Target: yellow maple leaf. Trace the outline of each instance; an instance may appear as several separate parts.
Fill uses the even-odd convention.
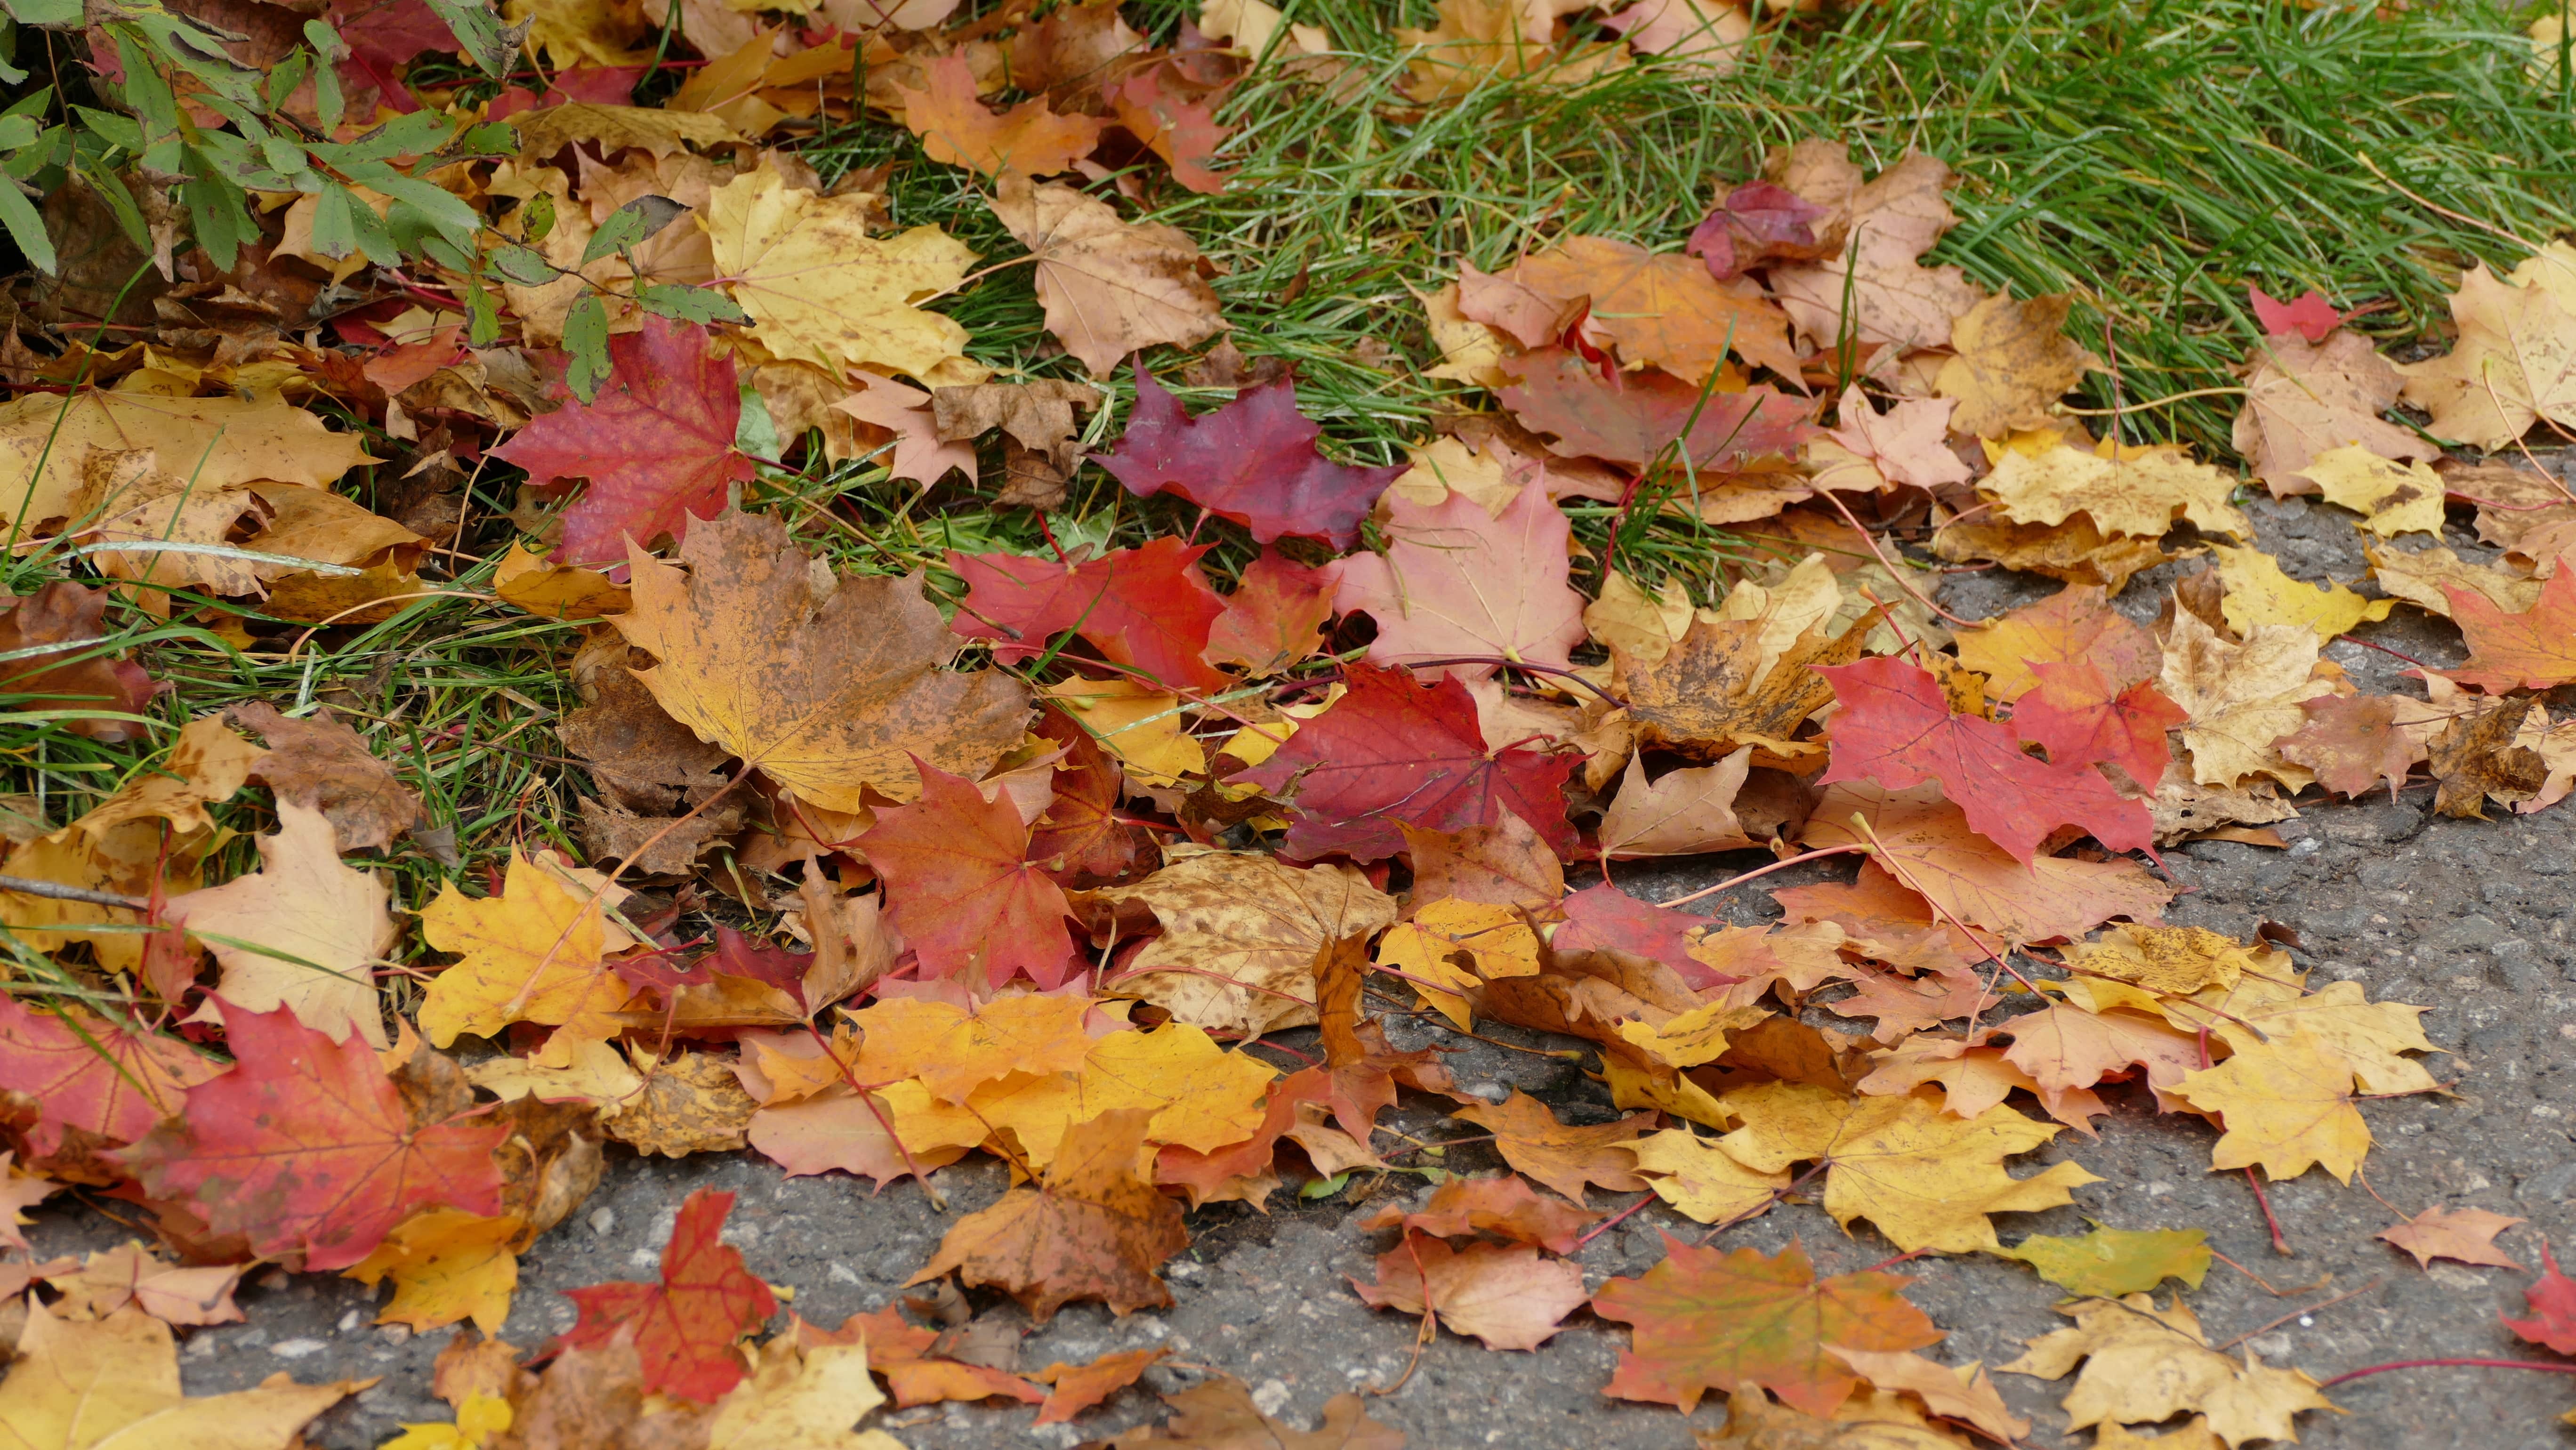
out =
[[[2513,280],[2497,280],[2482,262],[2465,274],[2449,304],[2459,337],[2450,354],[2423,362],[2397,365],[2406,382],[2400,398],[2431,413],[2431,433],[2493,452],[2514,443],[2542,417],[2562,427],[2576,425],[2576,302],[2562,288],[2544,285],[2542,276],[2517,271]]]
[[[2317,1164],[2346,1184],[2368,1151],[2373,1136],[2354,1103],[2355,1079],[2349,1063],[2313,1033],[2298,1028],[2242,1049],[2219,1066],[2187,1075],[2177,1090],[2195,1109],[2220,1116],[2226,1131],[2213,1149],[2212,1168],[2229,1169],[2260,1165],[2274,1182],[2297,1176]]]
[[[854,1431],[848,1427],[878,1408],[886,1399],[871,1377],[864,1343],[820,1344],[799,1348],[797,1335],[782,1334],[755,1349],[749,1374],[715,1405],[706,1443],[729,1450],[904,1450],[900,1443],[882,1430]]]
[[[969,1096],[965,1106],[994,1129],[1009,1129],[1024,1150],[1029,1168],[1040,1169],[1051,1163],[1069,1126],[1118,1108],[1151,1110],[1145,1141],[1209,1152],[1250,1138],[1263,1120],[1268,1085],[1277,1073],[1256,1059],[1226,1049],[1195,1027],[1173,1021],[1153,1031],[1123,1030],[1095,1040],[1076,1071],[1016,1076],[984,1085]]]
[[[2248,945],[2219,933],[2196,927],[2143,926],[2123,923],[2111,926],[2091,942],[2069,944],[2064,950],[2068,965],[2081,974],[2131,984],[2158,995],[2184,996],[2213,987],[2223,990],[2234,987],[2248,968],[2265,971],[2289,969],[2288,958],[2275,950]]]
[[[1205,773],[1205,753],[1198,740],[1189,734],[1179,697],[1126,678],[1095,680],[1076,676],[1041,688],[1040,694],[1065,709],[1136,776],[1151,786],[1179,786],[1183,777]]]
[[[283,1450],[300,1443],[299,1431],[316,1415],[372,1381],[344,1381],[311,1386],[285,1382],[200,1399],[184,1396],[171,1327],[135,1308],[124,1309],[96,1321],[60,1321],[31,1295],[14,1359],[0,1385],[0,1424],[15,1442],[31,1447],[152,1446],[221,1446],[228,1450]]]
[[[1792,1180],[1786,1170],[1766,1172],[1745,1166],[1715,1142],[1680,1127],[1642,1136],[1625,1147],[1635,1155],[1637,1172],[1667,1205],[1702,1224],[1730,1222],[1765,1209]]]
[[[868,199],[857,195],[829,197],[789,185],[773,168],[756,168],[713,190],[702,216],[721,279],[754,322],[753,335],[776,357],[807,362],[839,374],[867,365],[902,373],[933,387],[980,384],[990,371],[962,356],[968,333],[958,322],[919,306],[961,285],[976,255],[935,225],[916,226],[892,237],[874,239],[866,234]]]
[[[499,1334],[518,1281],[518,1264],[512,1245],[527,1225],[515,1215],[486,1217],[448,1208],[420,1211],[404,1221],[366,1258],[343,1274],[373,1288],[390,1277],[395,1293],[373,1321],[379,1324],[404,1324],[417,1333],[471,1319],[486,1337]]]
[[[2034,1211],[2066,1204],[2073,1187],[2101,1180],[2076,1163],[2058,1163],[2027,1179],[2014,1179],[2001,1167],[2005,1158],[2037,1148],[2061,1131],[2000,1105],[1967,1120],[1943,1112],[1940,1094],[1926,1089],[1900,1096],[1848,1098],[1812,1083],[1770,1082],[1729,1091],[1721,1101],[1745,1125],[1718,1141],[1735,1160],[1761,1172],[1779,1172],[1800,1161],[1822,1160],[1829,1164],[1824,1206],[1844,1226],[1864,1216],[1901,1249],[1959,1253],[2000,1247],[1989,1214],[2007,1211]]]
[[[1685,1012],[1655,1026],[1641,1021],[1619,1022],[1617,1029],[1623,1039],[1640,1050],[1674,1068],[1691,1068],[1716,1061],[1728,1048],[1730,1035],[1769,1019],[1774,1014],[1759,1006],[1730,1004],[1722,999]]]
[[[218,493],[260,480],[326,486],[360,463],[373,462],[357,435],[329,431],[317,415],[291,405],[273,393],[249,397],[174,397],[136,391],[90,389],[74,395],[31,393],[0,404],[0,475],[13,480],[5,503],[0,503],[0,521],[27,532],[67,512],[91,449],[154,451],[202,493]]]
[[[304,1025],[341,1039],[354,1030],[379,1050],[390,1045],[372,969],[400,934],[388,910],[391,890],[380,873],[349,868],[341,859],[336,830],[323,811],[277,800],[278,832],[258,839],[261,862],[258,872],[171,900],[168,913],[210,948],[224,968],[218,992],[229,1002],[250,1011],[291,1010]]]
[[[515,1413],[507,1400],[478,1390],[467,1395],[457,1407],[457,1419],[451,1423],[406,1423],[401,1434],[381,1446],[378,1450],[478,1450],[489,1438],[510,1429]]]
[[[2225,589],[2221,610],[2228,624],[2242,634],[2260,625],[2290,625],[2312,630],[2322,643],[2345,633],[2361,622],[2385,620],[2397,601],[2389,599],[2368,600],[2330,580],[2322,589],[2286,575],[2273,557],[2256,549],[2215,546],[2220,577]]]
[[[607,1039],[623,1029],[616,1015],[636,993],[603,964],[604,953],[634,944],[624,929],[607,921],[596,892],[547,859],[532,861],[514,846],[500,897],[468,899],[450,883],[421,913],[424,935],[432,947],[464,957],[430,981],[417,1021],[434,1045],[446,1048],[459,1034],[493,1035],[512,1022],[527,1021],[564,1028],[557,1036],[567,1052],[575,1039]]]
[[[2300,978],[2281,953],[2266,953],[2263,971],[2229,986],[2207,988],[2186,999],[2165,999],[2157,1007],[2175,1027],[2196,1032],[2204,1027],[2235,1050],[2244,1050],[2294,1030],[2307,1031],[2350,1066],[2362,1090],[2374,1096],[2433,1091],[2441,1086],[2421,1064],[2401,1053],[2434,1051],[2417,1018],[2427,1009],[2400,1003],[2371,1003],[2359,982],[2334,982],[2313,993],[2302,991]]]
[[[2203,785],[2231,786],[2251,776],[2267,775],[2297,789],[2311,782],[2312,773],[2281,758],[2274,743],[2308,723],[2299,702],[2338,691],[2332,665],[2321,666],[2318,635],[2304,626],[2256,623],[2241,642],[2227,640],[2197,615],[2179,610],[2167,639],[2159,682],[2165,694],[2187,713],[2180,740],[2190,755],[2191,779]]]
[[[1317,1021],[1313,964],[1323,946],[1360,932],[1373,933],[1395,921],[1395,903],[1349,866],[1293,867],[1270,856],[1175,848],[1165,868],[1137,885],[1101,889],[1095,898],[1111,904],[1139,903],[1151,909],[1164,930],[1112,982],[1118,991],[1169,1008],[1178,1022],[1251,1036]]]
[[[2117,450],[2117,458],[2060,444],[2034,455],[2008,449],[1978,488],[1997,502],[1996,514],[2013,523],[2058,526],[2080,510],[2105,533],[2155,538],[2164,535],[2179,517],[2207,531],[2251,537],[2251,524],[2229,501],[2237,482],[2231,474],[2193,460],[2179,448],[2158,446]]]
[[[2310,462],[2305,472],[2328,502],[2364,514],[2360,526],[2385,538],[2413,530],[2440,536],[2444,523],[2444,482],[2434,470],[2419,461],[2396,462],[2353,444],[2323,452]]]
[[[1538,938],[1519,912],[1510,906],[1449,898],[1429,902],[1410,919],[1389,929],[1380,940],[1376,960],[1418,979],[1414,984],[1417,995],[1463,1031],[1471,1026],[1472,1012],[1462,992],[1494,978],[1536,975],[1540,970]],[[1442,991],[1421,985],[1425,982],[1447,984],[1461,991]],[[1461,966],[1451,959],[1464,954],[1473,966]]]
[[[2007,293],[1988,297],[1955,320],[1951,338],[1953,356],[1942,364],[1933,384],[1937,396],[1959,400],[1948,424],[1951,431],[1974,437],[1999,437],[2020,428],[2046,423],[2050,409],[2089,372],[2101,369],[2101,359],[2064,335],[2072,298],[2062,293],[2015,301]]]
[[[2151,1295],[2142,1293],[2115,1300],[2091,1297],[2059,1309],[2077,1324],[2028,1341],[2026,1353],[1998,1370],[2052,1380],[2062,1378],[2081,1362],[2084,1368],[2062,1403],[2074,1428],[2156,1423],[2189,1411],[2205,1416],[2207,1428],[2232,1446],[2261,1439],[2296,1440],[2293,1417],[2303,1410],[2336,1408],[2303,1371],[2262,1367],[2249,1350],[2242,1364],[2211,1348],[2194,1314],[2177,1298],[2170,1308],[2158,1309]]]

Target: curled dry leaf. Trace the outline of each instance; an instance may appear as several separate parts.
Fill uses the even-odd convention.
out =
[[[1148,910],[1163,928],[1114,980],[1121,991],[1168,1008],[1178,1021],[1209,1030],[1256,1035],[1317,1020],[1311,965],[1324,946],[1356,933],[1372,933],[1395,922],[1395,903],[1348,866],[1295,867],[1266,856],[1175,849],[1169,866],[1135,886],[1104,888],[1094,898],[1112,906],[1138,905]]]

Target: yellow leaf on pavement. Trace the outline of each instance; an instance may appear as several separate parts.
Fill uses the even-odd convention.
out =
[[[2204,1027],[2239,1051],[2295,1030],[2307,1031],[2350,1066],[2363,1091],[2377,1096],[2431,1091],[2441,1086],[2421,1064],[2401,1053],[2434,1051],[2417,1020],[2426,1008],[2391,1002],[2371,1003],[2359,982],[2334,982],[2315,992],[2303,992],[2283,953],[2266,953],[2263,970],[2227,987],[2212,987],[2183,1000],[2165,999],[2158,1007],[2176,1027],[2195,1032]]]
[[[2155,538],[2165,534],[2179,518],[2207,531],[2251,537],[2251,524],[2229,501],[2237,482],[2233,475],[2194,460],[2178,448],[2162,446],[2122,449],[2116,458],[2059,444],[2035,456],[2008,450],[1978,488],[1998,503],[1996,514],[2010,523],[2060,525],[2080,510],[2105,533]]]
[[[342,1040],[353,1030],[379,1049],[389,1046],[373,970],[399,936],[389,911],[390,889],[381,874],[349,867],[341,861],[336,830],[325,813],[282,800],[276,802],[279,831],[258,840],[262,867],[254,874],[172,900],[168,914],[211,948],[224,969],[216,993],[234,1005],[260,1013],[286,1006],[307,1026]]]
[[[1014,1077],[978,1088],[965,1105],[994,1129],[1010,1129],[1034,1169],[1051,1163],[1068,1127],[1117,1108],[1150,1110],[1144,1141],[1209,1152],[1250,1138],[1261,1125],[1273,1069],[1244,1053],[1227,1050],[1196,1028],[1174,1021],[1152,1031],[1122,1030],[1096,1040],[1076,1071]]]
[[[0,1430],[30,1450],[124,1450],[161,1450],[165,1447],[217,1447],[221,1450],[287,1450],[302,1443],[299,1432],[314,1417],[349,1394],[375,1383],[372,1379],[310,1386],[286,1382],[210,1397],[188,1398],[181,1388],[176,1349],[169,1326],[133,1308],[90,1322],[60,1321],[31,1296],[15,1359],[0,1384]]]
[[[815,1345],[799,1350],[796,1335],[782,1334],[755,1349],[750,1373],[716,1404],[706,1443],[724,1450],[904,1450],[900,1443],[881,1430],[856,1431],[850,1427],[882,1404],[885,1398],[871,1377],[864,1343]]]
[[[2385,538],[2413,530],[2440,536],[2444,522],[2444,484],[2440,475],[2420,461],[2398,463],[2358,446],[2343,446],[2318,455],[2305,470],[2328,502],[2364,514],[2360,526]]]
[[[2297,1029],[2243,1048],[2217,1067],[2186,1075],[2177,1092],[2198,1110],[2218,1116],[2226,1131],[2213,1149],[2212,1168],[2228,1169],[2259,1165],[2276,1182],[2297,1176],[2317,1164],[2347,1184],[2373,1140],[2354,1102],[2356,1087],[2351,1066],[2313,1033]]]
[[[1418,979],[1471,990],[1488,979],[1534,975],[1540,971],[1539,940],[1519,911],[1508,905],[1468,901],[1449,896],[1422,906],[1410,920],[1395,925],[1380,939],[1376,960]],[[1463,994],[1424,988],[1418,981],[1412,985],[1423,1000],[1464,1031],[1471,1025],[1471,1011]],[[1452,958],[1465,955],[1472,965],[1460,965]]]
[[[515,1215],[485,1217],[444,1207],[418,1212],[400,1224],[368,1257],[343,1274],[373,1287],[391,1278],[395,1293],[374,1320],[379,1324],[404,1324],[417,1333],[471,1319],[486,1337],[499,1334],[518,1281],[518,1263],[510,1245],[526,1225]]]
[[[2202,785],[2232,786],[2254,775],[2268,775],[2294,788],[2306,785],[2313,775],[2281,758],[2274,743],[2307,724],[2301,701],[2338,692],[2332,678],[2320,672],[2319,637],[2306,626],[2255,624],[2241,643],[2227,640],[2194,613],[2178,611],[2166,641],[2160,683],[2164,693],[2187,713],[2180,740],[2189,754],[2192,779]]]
[[[1752,1215],[1774,1202],[1792,1179],[1787,1171],[1762,1172],[1745,1166],[1712,1141],[1680,1127],[1646,1135],[1625,1146],[1635,1155],[1637,1172],[1664,1203],[1699,1223],[1724,1223]]]
[[[2285,574],[2272,556],[2250,548],[2233,548],[2222,545],[2214,548],[2225,593],[2221,608],[2228,624],[2242,635],[2261,625],[2290,625],[2313,630],[2321,644],[2347,632],[2361,622],[2384,620],[2397,602],[2392,599],[2367,600],[2331,580],[2322,590]]]
[[[2026,1353],[1998,1370],[2052,1380],[2062,1378],[2082,1362],[2084,1368],[2062,1402],[2074,1429],[2158,1423],[2188,1411],[2205,1416],[2208,1429],[2233,1447],[2256,1439],[2296,1440],[2294,1416],[2303,1410],[2336,1408],[2302,1371],[2262,1367],[2249,1351],[2242,1364],[2211,1347],[2195,1316],[2178,1298],[2170,1308],[2157,1309],[2151,1294],[2133,1294],[2121,1299],[2084,1299],[2060,1309],[2077,1323],[2029,1341]]]
[[[1932,1414],[1967,1423],[1998,1441],[2009,1443],[2030,1433],[2031,1421],[2012,1415],[1979,1362],[1952,1368],[1911,1352],[1872,1351],[1828,1345],[1826,1352],[1840,1359],[1880,1390],[1915,1395]]]

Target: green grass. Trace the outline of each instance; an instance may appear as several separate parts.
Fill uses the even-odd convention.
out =
[[[1920,148],[1956,167],[1961,225],[1935,253],[1991,288],[2076,294],[2075,335],[2118,360],[2123,433],[2179,441],[2222,459],[2234,400],[2215,395],[2139,410],[2137,403],[2229,385],[2252,339],[2245,284],[2375,307],[2361,325],[2395,343],[2435,327],[2458,269],[2576,226],[2576,131],[2569,95],[2529,84],[2519,14],[2488,3],[2445,4],[2376,19],[2366,7],[2303,8],[2276,0],[1991,0],[1865,5],[1764,30],[1734,78],[1710,83],[1646,65],[1577,89],[1502,84],[1428,111],[1403,101],[1394,23],[1428,24],[1427,4],[1399,17],[1361,0],[1316,0],[1292,8],[1349,47],[1361,84],[1340,95],[1265,70],[1232,99],[1234,184],[1217,197],[1160,188],[1152,215],[1192,234],[1223,273],[1216,285],[1240,349],[1294,364],[1302,403],[1350,459],[1393,462],[1444,413],[1491,406],[1481,394],[1420,378],[1432,354],[1412,293],[1570,231],[1676,247],[1719,189],[1754,174],[1767,148],[1815,135],[1846,140],[1873,169]],[[153,707],[170,727],[239,699],[333,702],[425,793],[476,874],[517,843],[566,845],[573,781],[547,724],[576,704],[562,670],[577,632],[464,600],[431,600],[383,624],[244,655],[204,632],[124,614],[121,635],[172,688]],[[1040,548],[1033,524],[954,487],[924,496],[864,463],[773,474],[752,498],[808,522],[802,537],[846,569],[933,568],[945,546]],[[898,159],[890,203],[897,223],[938,222],[996,261],[1018,255],[965,172],[924,162],[905,133],[871,121],[836,127],[809,153],[828,179],[854,166]],[[170,739],[110,748],[23,721],[5,725],[6,790],[43,799],[54,823],[77,816]],[[1027,269],[1005,267],[943,305],[973,333],[972,353],[1008,377],[1080,375],[1046,340]],[[1728,551],[1645,510],[1630,512],[1617,547],[1630,565],[1714,592]],[[1089,469],[1060,528],[1125,543],[1190,523],[1196,511],[1132,497]],[[496,467],[477,482],[479,553],[506,543],[512,487]],[[397,854],[400,904],[416,906],[455,872],[421,850]],[[1216,525],[1210,569],[1222,577],[1253,555],[1241,534]],[[1150,37],[1168,37],[1183,11],[1169,0],[1129,6]],[[1577,538],[1601,558],[1615,511],[1576,509]],[[1113,377],[1093,439],[1114,439],[1128,384]],[[264,811],[235,805],[225,819],[243,832],[263,828]],[[1,581],[23,593],[41,581],[24,559]],[[2095,376],[2082,403],[2110,408],[2112,380]]]

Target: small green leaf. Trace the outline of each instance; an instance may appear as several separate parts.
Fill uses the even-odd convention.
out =
[[[601,297],[594,293],[584,296],[567,317],[564,328],[564,347],[570,361],[566,380],[571,391],[584,404],[591,403],[613,368],[607,355],[608,319]]]
[[[541,192],[527,199],[521,207],[523,240],[531,245],[542,242],[550,233],[556,221],[556,208],[551,194]]]
[[[560,270],[531,248],[514,243],[502,243],[485,255],[491,269],[511,283],[530,287],[541,286],[564,274]]]
[[[668,197],[647,194],[621,206],[601,224],[586,247],[580,264],[585,267],[604,257],[631,250],[634,246],[656,234],[688,210],[686,206]]]
[[[459,45],[487,75],[498,79],[507,73],[519,42],[506,30],[488,0],[427,0],[432,11],[447,25]]]
[[[465,301],[467,306],[468,323],[466,337],[469,345],[476,348],[488,347],[499,339],[500,331],[499,317],[490,292],[479,275],[468,275]]]
[[[335,63],[347,56],[347,48],[331,25],[326,20],[314,19],[305,23],[303,35],[323,61],[314,72],[316,111],[325,133],[336,132],[342,119],[345,103]]]
[[[636,302],[646,311],[669,319],[703,326],[717,322],[749,326],[752,318],[722,292],[714,288],[674,284],[649,284],[638,290]]]
[[[14,20],[27,26],[63,29],[76,29],[82,26],[84,19],[81,0],[0,0],[0,9],[5,9]]]
[[[1341,1191],[1349,1182],[1351,1174],[1348,1170],[1329,1178],[1313,1180],[1301,1186],[1298,1191],[1300,1199],[1317,1200],[1329,1197]]]
[[[309,52],[299,50],[290,54],[267,74],[264,84],[268,111],[275,112],[281,110],[310,73],[313,61]]]
[[[0,222],[30,264],[49,276],[56,274],[58,265],[55,250],[38,211],[14,181],[0,178]]]

